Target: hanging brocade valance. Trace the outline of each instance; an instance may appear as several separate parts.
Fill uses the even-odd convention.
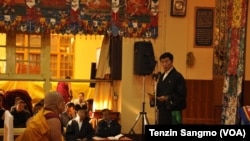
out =
[[[159,0],[0,0],[0,32],[18,32],[42,34],[50,33],[73,34],[89,34],[94,35],[107,34],[115,36],[120,36],[138,38],[157,38],[158,34],[158,12]]]

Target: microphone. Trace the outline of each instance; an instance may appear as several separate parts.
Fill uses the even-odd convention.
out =
[[[154,80],[159,80],[157,79],[161,76],[161,72],[160,71],[157,73],[153,74],[153,76],[152,76]]]
[[[156,74],[158,74],[158,77],[160,77],[161,73],[160,71]]]

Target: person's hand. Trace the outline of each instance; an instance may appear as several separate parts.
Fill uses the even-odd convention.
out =
[[[154,100],[155,99],[155,95],[148,93],[146,94],[149,96],[149,100]]]
[[[156,98],[158,99],[156,100],[163,101],[167,101],[167,96],[161,96]]]
[[[156,99],[155,98],[155,96],[149,95],[149,99],[152,100]]]

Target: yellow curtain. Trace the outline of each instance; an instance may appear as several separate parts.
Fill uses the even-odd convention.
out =
[[[43,82],[29,81],[0,81],[0,85],[1,89],[5,89],[3,90],[7,91],[15,89],[21,89],[26,90],[29,94],[32,100],[32,103],[35,103],[39,101],[44,98]]]
[[[103,40],[102,43],[101,51],[99,59],[98,67],[96,73],[96,77],[94,78],[103,79],[104,79],[106,74],[110,74],[109,56],[110,54],[109,55],[110,47],[110,37],[106,35],[105,35]]]
[[[0,89],[2,89],[6,91],[16,89],[21,89],[26,90],[29,94],[32,100],[32,102],[33,104],[38,102],[39,101],[44,98],[44,90],[43,86],[44,82],[36,81],[0,81]],[[85,94],[85,99],[90,99],[94,98],[95,90],[95,88],[91,88],[89,87],[89,83],[71,82],[72,89],[73,95],[73,99],[78,98],[78,93],[80,92],[84,92]],[[57,82],[52,82],[51,85],[52,83],[51,91],[56,90]]]
[[[93,108],[94,112],[96,110],[101,110],[105,108],[107,108],[111,110],[112,110],[112,97],[111,84],[108,82],[98,82],[96,85],[95,93],[94,98],[94,103]]]
[[[112,111],[112,94],[111,83],[109,82],[97,82],[95,86],[94,102],[93,106],[93,110],[101,110],[105,108],[111,109]],[[103,40],[101,50],[98,66],[96,74],[96,78],[101,79],[105,79],[105,76],[107,76],[107,74],[110,74],[109,55],[110,47],[110,37],[106,35]]]

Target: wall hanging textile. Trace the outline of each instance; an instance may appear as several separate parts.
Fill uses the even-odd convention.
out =
[[[117,36],[147,38],[157,38],[158,34],[158,12],[159,0],[64,0],[66,1],[58,0],[0,0],[0,32],[17,32],[43,34],[49,33],[88,34],[94,35],[101,34],[108,34],[113,36]]]

